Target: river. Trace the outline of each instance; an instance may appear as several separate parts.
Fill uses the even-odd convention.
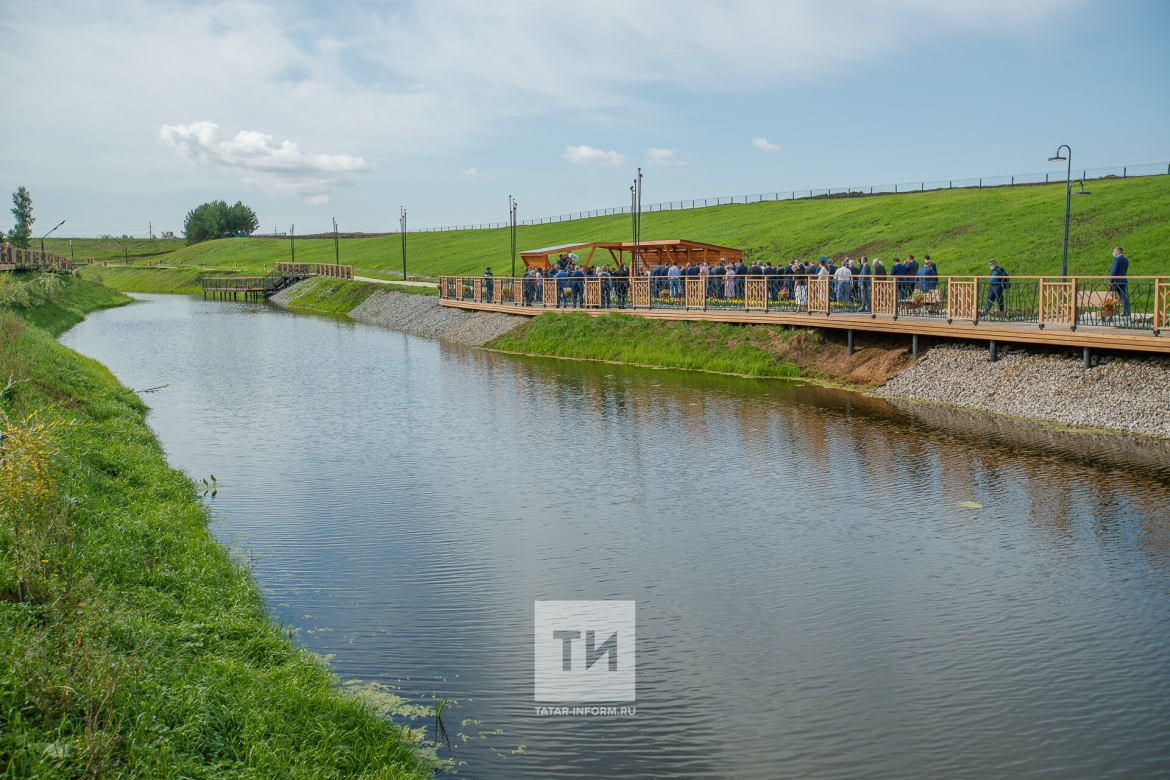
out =
[[[1128,437],[1078,435],[1017,421],[886,402],[797,382],[764,381],[546,359],[517,359],[341,320],[290,314],[264,304],[213,302],[179,296],[141,296],[138,304],[93,314],[60,341],[102,362],[132,389],[164,388],[143,396],[170,461],[197,479],[217,477],[213,532],[251,562],[274,618],[296,629],[298,642],[330,659],[343,679],[387,684],[415,703],[454,699],[443,715],[458,776],[478,778],[603,777],[1149,777],[1170,775],[1170,453],[1165,444]],[[616,600],[636,602],[636,712],[632,715],[543,715],[534,701],[534,602],[538,600]]]

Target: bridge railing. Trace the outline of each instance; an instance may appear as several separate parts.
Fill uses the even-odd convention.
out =
[[[1170,326],[1170,277],[1080,277],[966,276],[832,277],[827,275],[779,274],[762,276],[613,277],[557,278],[443,276],[438,280],[441,300],[532,309],[568,308],[614,310],[738,311],[804,313],[814,316],[846,315],[888,319],[1033,324],[1040,328],[1073,330],[1084,326],[1160,332]]]
[[[10,243],[0,244],[0,270],[35,271],[42,271],[60,273],[71,273],[73,269],[73,261],[69,258],[42,251],[15,248]]]

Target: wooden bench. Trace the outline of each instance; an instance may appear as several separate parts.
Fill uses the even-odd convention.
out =
[[[1103,306],[1105,299],[1111,297],[1115,300],[1117,298],[1110,293],[1101,291],[1083,291],[1077,293],[1077,305],[1078,309],[1095,308],[1100,308]]]

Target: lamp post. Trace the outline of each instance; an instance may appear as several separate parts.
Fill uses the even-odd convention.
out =
[[[56,230],[65,223],[66,220],[63,220],[50,230],[43,235],[40,240],[41,253],[44,254],[44,239],[50,234]]]
[[[335,218],[333,218],[333,228],[335,243],[335,264],[339,264],[339,254],[338,231],[338,227],[337,222]]]
[[[1061,144],[1054,156],[1049,158],[1049,162],[1062,161],[1067,161],[1066,180],[1066,205],[1065,209],[1061,275],[1062,282],[1066,281],[1070,223],[1071,201],[1072,194],[1071,186],[1074,182],[1071,178],[1071,148],[1065,144]],[[1080,186],[1080,190],[1076,195],[1088,195],[1092,193],[1084,190],[1084,184],[1083,179],[1077,182]],[[1061,149],[1067,150],[1067,156],[1062,156]]]
[[[290,262],[295,264],[295,223],[290,223]]]
[[[518,203],[514,200],[512,196],[509,196],[509,219],[510,241],[511,267],[511,276],[515,279],[517,242],[516,234],[517,224],[516,218],[517,216]]]
[[[401,245],[403,268],[402,276],[404,283],[407,279],[407,243],[406,239],[407,225],[407,213],[404,207],[400,207],[400,225]]]

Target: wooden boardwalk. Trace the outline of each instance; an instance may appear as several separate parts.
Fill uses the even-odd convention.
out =
[[[242,294],[246,300],[262,300],[286,288],[297,281],[316,276],[354,280],[352,266],[344,265],[301,263],[277,263],[275,270],[264,276],[207,277],[201,281],[204,298],[236,300]]]
[[[622,297],[619,282],[590,279],[577,281],[581,287],[574,299],[572,287],[561,291],[564,306],[558,307],[557,280],[545,280],[539,291],[531,279],[493,278],[489,286],[485,277],[440,277],[440,305],[459,308],[531,316],[547,312],[583,311],[593,317],[614,311],[654,319],[796,326],[987,341],[995,343],[1024,343],[1095,349],[1116,349],[1170,354],[1170,278],[1130,278],[1121,291],[1105,277],[1083,278],[1011,277],[1011,286],[993,295],[989,277],[940,277],[929,290],[918,289],[922,279],[874,280],[867,293],[856,285],[839,288],[827,277],[744,277],[741,298],[714,296],[708,279],[685,278],[672,291],[668,279],[630,279]]]

